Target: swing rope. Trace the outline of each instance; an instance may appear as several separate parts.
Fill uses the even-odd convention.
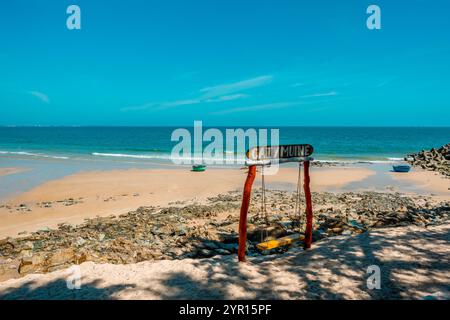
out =
[[[265,225],[265,228],[262,228],[260,234],[261,238],[261,242],[264,242],[266,237],[268,237],[269,233],[268,229],[270,225],[269,220],[267,209],[266,185],[265,182],[265,167],[264,163],[261,167],[261,213],[257,212],[256,219],[259,221],[263,221]],[[302,193],[301,191],[302,187],[302,162],[299,162],[297,182],[295,197],[295,206],[293,219],[293,229],[298,228],[298,232],[301,232],[301,219],[302,221],[301,207],[300,205]]]
[[[268,236],[268,232],[267,228],[269,227],[269,222],[267,210],[266,201],[266,196],[265,177],[265,173],[264,171],[265,167],[263,164],[261,168],[262,188],[261,194],[262,202],[262,209],[261,207],[262,218],[264,219],[265,227],[266,228],[262,228],[261,233],[261,242],[263,242],[264,238]]]
[[[302,162],[299,162],[298,175],[297,184],[296,195],[295,204],[294,219],[292,219],[296,222],[298,229],[299,233],[300,232],[301,222],[301,210],[300,206],[301,196],[301,176]],[[295,227],[294,223],[292,227]]]

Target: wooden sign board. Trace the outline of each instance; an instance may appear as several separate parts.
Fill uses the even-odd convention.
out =
[[[263,146],[251,148],[248,152],[247,157],[251,160],[281,159],[292,158],[308,157],[312,154],[314,149],[311,145],[307,144],[301,144],[297,145],[291,145],[269,146]]]

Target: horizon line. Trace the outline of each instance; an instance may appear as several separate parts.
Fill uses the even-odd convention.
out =
[[[420,125],[389,125],[385,126],[381,125],[233,125],[229,126],[223,125],[216,125],[202,125],[206,128],[229,128],[233,127],[237,128],[241,127],[248,128],[254,127],[259,128],[298,128],[300,127],[305,128],[450,128],[450,126],[442,126]],[[173,125],[0,125],[0,128],[163,128],[186,127],[194,127],[194,125],[182,125],[177,124]]]

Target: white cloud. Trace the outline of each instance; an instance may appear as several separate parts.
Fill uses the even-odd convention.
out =
[[[136,106],[125,107],[120,110],[122,111],[135,111],[148,109],[152,108],[157,109],[166,109],[179,106],[199,104],[202,103],[212,103],[225,102],[234,100],[241,99],[248,97],[248,95],[242,94],[236,94],[232,95],[228,95],[207,99],[202,98],[181,100],[177,100],[173,101],[156,103],[152,102],[147,103],[142,105]]]
[[[220,115],[234,113],[252,111],[263,110],[284,108],[293,106],[300,105],[303,103],[301,102],[280,102],[276,103],[272,103],[255,105],[251,106],[234,108],[213,112],[212,114]]]
[[[298,106],[302,106],[320,104],[327,104],[340,99],[338,98],[334,98],[326,100],[316,99],[294,101],[288,102],[278,102],[248,106],[239,107],[212,112],[211,114],[221,115],[242,112],[254,111],[274,109],[278,109]],[[323,93],[319,93],[301,97],[301,98],[318,97],[334,96],[339,93],[332,91],[334,92]]]
[[[219,102],[230,101],[239,99],[246,98],[249,96],[245,94],[231,94],[233,95],[228,95],[220,96],[216,98],[213,98],[205,100],[205,102]]]
[[[317,93],[308,95],[306,95],[299,98],[306,98],[319,97],[334,96],[338,95],[338,93],[334,91],[330,91],[332,92],[321,93]]]
[[[262,86],[272,81],[273,77],[268,75],[266,75],[233,83],[207,87],[199,90],[200,95],[196,98],[163,102],[149,102],[142,105],[121,108],[121,111],[132,111],[143,110],[151,108],[160,109],[166,109],[179,106],[206,103],[211,103],[224,102],[247,98],[248,94],[239,93],[239,91]]]
[[[227,84],[218,85],[204,88],[199,91],[204,94],[203,98],[207,98],[220,96],[238,92],[243,90],[248,89],[259,87],[267,84],[271,82],[274,76],[269,75],[261,76],[233,83]]]
[[[178,106],[187,105],[197,104],[201,102],[201,100],[199,99],[188,99],[184,100],[179,100],[168,102],[166,102],[159,104],[159,107],[166,108],[174,107]]]
[[[43,102],[49,104],[50,102],[49,97],[45,94],[41,92],[37,91],[30,91],[29,94],[37,98]]]

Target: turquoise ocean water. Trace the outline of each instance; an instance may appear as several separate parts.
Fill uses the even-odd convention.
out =
[[[113,161],[170,162],[170,154],[173,147],[177,142],[171,140],[171,135],[175,127],[0,127],[0,157],[28,159],[93,160],[107,159]],[[397,127],[281,127],[280,132],[280,144],[308,143],[313,145],[315,149],[314,157],[319,160],[326,160],[352,162],[378,162],[399,160],[409,153],[440,146],[450,142],[450,127],[439,128]],[[217,128],[224,132],[227,128]],[[204,127],[203,132],[209,128]]]
[[[16,174],[0,176],[0,200],[19,194],[49,180],[56,179],[85,170],[101,170],[139,168],[177,168],[170,160],[171,149],[177,142],[171,140],[171,133],[178,128],[160,127],[32,127],[0,127],[0,167],[19,167],[26,170]],[[406,154],[443,145],[450,142],[450,128],[393,128],[297,127],[279,127],[281,144],[311,143],[315,149],[314,158],[319,160],[352,163],[357,166],[369,166],[380,174],[375,175],[365,181],[365,185],[378,186],[397,184],[388,174],[391,164],[400,161]],[[405,190],[413,191],[408,185],[404,183],[401,187]],[[359,185],[349,185],[349,189],[360,187]],[[223,133],[227,128],[219,128]],[[228,152],[236,153],[236,149]]]

